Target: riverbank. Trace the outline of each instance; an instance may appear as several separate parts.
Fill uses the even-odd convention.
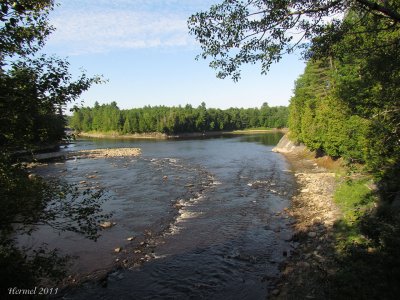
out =
[[[285,135],[274,150],[283,153],[290,163],[298,185],[298,192],[293,198],[287,213],[295,219],[293,241],[298,244],[281,267],[281,275],[271,292],[274,299],[399,299],[400,289],[398,284],[400,276],[400,259],[398,253],[400,245],[400,212],[398,200],[387,199],[379,188],[382,182],[376,183],[374,177],[366,171],[365,166],[354,163],[347,167],[339,160],[334,161],[327,157],[315,158],[315,153],[311,153],[303,146],[292,144]]]
[[[340,212],[333,199],[336,184],[335,175],[335,169],[340,167],[340,162],[335,162],[326,157],[315,159],[315,155],[304,146],[292,144],[285,135],[273,151],[281,153],[285,156],[291,165],[298,187],[298,191],[292,199],[291,206],[287,209],[287,214],[295,219],[293,240],[298,245],[291,253],[286,263],[281,266],[281,276],[271,292],[273,299],[325,299],[327,286],[326,278],[336,272],[334,224],[340,218]]]
[[[249,129],[245,130],[223,131],[216,131],[196,132],[180,133],[168,135],[168,134],[156,132],[146,133],[125,134],[121,134],[117,132],[81,132],[76,134],[77,137],[99,138],[122,139],[182,139],[191,138],[212,137],[228,135],[247,134],[259,134],[275,132],[287,133],[286,127],[281,129]]]

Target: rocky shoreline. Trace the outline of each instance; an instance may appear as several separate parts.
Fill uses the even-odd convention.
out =
[[[311,152],[303,145],[295,145],[285,135],[273,151],[281,153],[285,156],[291,165],[298,187],[298,192],[293,196],[291,205],[287,211],[288,215],[294,218],[293,231],[293,242],[297,243],[297,247],[293,250],[285,264],[281,266],[281,276],[277,281],[274,288],[270,291],[271,299],[327,299],[329,293],[328,278],[336,272],[333,226],[341,213],[332,200],[336,182],[335,175],[326,165],[332,166],[333,162],[326,163],[331,158],[321,158],[315,159],[315,154]]]
[[[28,164],[29,168],[36,166],[41,163],[51,161],[60,161],[71,159],[78,159],[89,158],[93,159],[102,158],[123,157],[132,156],[137,156],[141,154],[141,150],[138,148],[114,148],[112,149],[106,148],[104,149],[83,150],[77,151],[69,151],[64,152],[60,151],[44,153],[34,154],[33,157],[34,162]]]

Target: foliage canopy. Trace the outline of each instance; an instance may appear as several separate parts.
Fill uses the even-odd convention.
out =
[[[218,70],[217,77],[224,78],[231,75],[234,80],[240,79],[240,68],[241,64],[261,62],[261,73],[266,73],[273,62],[278,62],[285,53],[291,53],[300,48],[305,50],[304,57],[323,56],[330,53],[332,45],[346,35],[357,34],[352,26],[344,26],[342,18],[349,10],[358,11],[361,16],[372,15],[389,30],[397,30],[400,26],[400,3],[395,0],[378,1],[368,0],[341,1],[335,0],[312,1],[280,0],[267,1],[261,0],[224,0],[219,4],[213,5],[208,11],[196,13],[189,18],[188,23],[190,32],[200,42],[203,52],[199,57],[212,59],[210,66]],[[364,22],[362,17],[359,22]]]

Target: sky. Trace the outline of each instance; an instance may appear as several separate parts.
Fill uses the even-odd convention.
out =
[[[288,105],[294,86],[294,82],[303,71],[305,66],[297,54],[286,56],[277,64],[273,65],[268,75],[261,75],[260,65],[243,66],[240,82],[233,82],[231,78],[221,79],[216,78],[216,71],[209,67],[206,60],[195,60],[196,55],[201,53],[200,46],[188,32],[187,19],[196,12],[206,10],[219,0],[61,0],[50,16],[50,22],[56,29],[48,39],[44,52],[66,58],[71,63],[71,73],[77,76],[83,69],[89,75],[103,75],[108,82],[101,85],[95,85],[82,95],[81,100],[84,106],[92,106],[96,100],[101,104],[116,101],[121,109],[160,105],[173,106],[190,104],[196,108],[203,101],[209,107],[225,109],[231,107],[260,107],[265,101],[271,106]]]

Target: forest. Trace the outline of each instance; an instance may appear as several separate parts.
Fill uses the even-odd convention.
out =
[[[96,102],[94,107],[75,108],[74,114],[69,121],[69,126],[77,131],[116,132],[121,134],[142,133],[158,132],[168,134],[213,131],[222,131],[239,130],[251,128],[282,128],[287,127],[289,111],[287,107],[281,106],[275,107],[271,107],[265,102],[261,108],[230,108],[225,110],[210,108],[206,108],[204,101],[199,107],[195,108],[188,104],[184,107],[148,106],[126,110],[119,110],[116,102],[100,105]]]
[[[352,27],[361,34],[355,35],[348,35],[334,45],[335,52],[332,56],[309,60],[302,76],[296,81],[294,95],[290,103],[290,113],[289,124],[292,138],[306,145],[313,150],[317,150],[333,157],[342,157],[352,163],[360,163],[365,165],[368,171],[373,173],[378,181],[382,183],[381,190],[391,202],[398,196],[400,161],[400,78],[400,31],[373,16],[362,16],[362,23],[358,12],[348,11],[342,26]]]

